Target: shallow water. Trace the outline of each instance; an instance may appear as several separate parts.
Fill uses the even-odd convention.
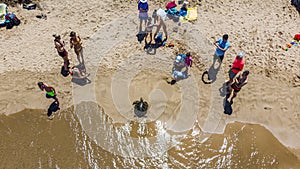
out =
[[[270,132],[260,125],[256,125],[237,123],[228,125],[224,134],[214,134],[206,139],[203,139],[207,134],[201,132],[199,127],[195,126],[189,133],[182,138],[178,140],[178,144],[171,148],[160,156],[152,157],[123,157],[104,150],[83,132],[80,123],[72,110],[58,112],[53,120],[47,120],[45,113],[41,110],[26,110],[9,116],[0,115],[0,131],[1,139],[0,144],[1,150],[0,154],[1,160],[0,168],[139,168],[143,167],[148,168],[245,168],[300,168],[300,160],[277,140]],[[139,124],[133,122],[127,125],[132,126],[130,131],[131,135],[124,139],[138,138],[144,141],[147,135],[160,133],[162,131],[152,124],[146,124],[147,128],[144,135],[138,134]],[[117,124],[114,126],[108,122],[106,123],[107,132],[118,132],[120,127],[125,126],[124,124]],[[129,147],[133,152],[135,147]]]

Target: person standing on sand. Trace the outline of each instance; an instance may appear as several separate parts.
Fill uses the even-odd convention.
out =
[[[145,24],[145,29],[146,27],[146,26],[148,18],[148,12],[149,8],[147,0],[138,0],[137,4],[138,3],[139,16],[140,22],[139,32],[142,32],[142,23],[144,20]]]
[[[156,36],[160,30],[162,26],[163,28],[163,30],[165,34],[165,39],[162,41],[166,41],[168,38],[167,28],[165,22],[167,15],[167,14],[164,10],[160,8],[160,9],[157,10],[157,23],[154,25],[158,27],[157,28],[156,31],[154,35],[154,40],[156,37]]]
[[[232,83],[235,76],[242,70],[243,70],[244,66],[244,64],[243,53],[239,53],[236,57],[232,65],[231,66],[230,70],[228,72],[229,76],[229,80],[230,79],[228,83],[230,84]]]
[[[222,38],[218,39],[214,44],[217,48],[216,49],[215,55],[220,58],[221,63],[222,63],[225,53],[230,46],[230,42],[228,40],[228,35],[226,34],[224,34]]]
[[[64,40],[62,43],[60,35],[56,35],[56,34],[52,36],[56,39],[54,39],[55,48],[56,48],[59,55],[60,56],[63,58],[64,62],[64,68],[67,72],[68,71],[69,61],[68,57],[68,53],[64,47],[65,45]]]
[[[50,98],[54,99],[57,103],[58,106],[59,104],[59,102],[56,96],[56,92],[54,88],[53,87],[46,84],[42,82],[39,82],[37,83],[39,87],[43,92],[45,89],[46,93],[46,98]]]
[[[240,91],[243,86],[247,84],[248,80],[248,76],[250,72],[247,70],[245,71],[241,74],[235,78],[234,82],[231,85],[230,83],[228,98],[227,100],[230,104],[232,100],[236,97],[238,92]],[[233,94],[232,96],[232,92],[233,90]]]
[[[70,34],[70,48],[72,49],[74,46],[74,50],[77,56],[77,57],[79,64],[84,64],[83,53],[83,49],[81,39],[73,30]],[[82,61],[80,61],[80,56],[81,58]]]

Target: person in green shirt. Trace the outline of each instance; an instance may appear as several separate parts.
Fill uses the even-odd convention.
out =
[[[56,92],[54,88],[53,87],[46,84],[42,82],[38,82],[39,89],[40,88],[43,92],[45,89],[46,93],[46,98],[50,98],[54,99],[57,103],[59,106],[59,102],[56,96]]]

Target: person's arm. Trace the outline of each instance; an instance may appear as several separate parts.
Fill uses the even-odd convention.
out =
[[[73,46],[73,42],[71,37],[70,42],[70,47],[72,50]]]
[[[192,67],[193,61],[191,58],[191,63],[190,67]]]

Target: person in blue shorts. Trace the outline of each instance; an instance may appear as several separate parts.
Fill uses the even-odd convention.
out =
[[[228,35],[226,34],[224,34],[222,38],[218,39],[214,44],[217,48],[216,49],[215,55],[220,58],[221,63],[222,62],[224,57],[225,53],[229,47],[230,46],[230,42],[228,40]]]

